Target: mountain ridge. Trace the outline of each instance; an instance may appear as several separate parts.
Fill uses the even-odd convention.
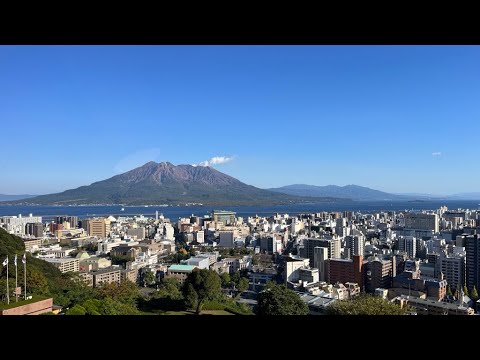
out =
[[[348,198],[356,201],[363,200],[425,200],[480,200],[480,192],[468,192],[449,195],[443,195],[416,193],[389,193],[362,186],[352,184],[344,186],[331,185],[321,186],[302,184],[294,184],[281,187],[268,189],[268,190],[292,195],[303,196],[329,196],[339,198]]]
[[[369,188],[351,184],[344,186],[331,185],[321,186],[302,184],[294,184],[276,188],[270,188],[268,190],[291,195],[302,196],[329,196],[339,198],[348,198],[354,200],[409,200],[408,196],[392,194]]]
[[[25,200],[16,201],[13,203],[78,205],[85,204],[113,204],[136,205],[152,205],[165,204],[169,205],[192,204],[219,205],[270,205],[309,202],[336,201],[341,200],[328,197],[304,197],[278,193],[248,185],[211,167],[186,165],[174,165],[169,162],[158,163],[151,161],[142,166],[104,180],[59,193],[38,196]]]

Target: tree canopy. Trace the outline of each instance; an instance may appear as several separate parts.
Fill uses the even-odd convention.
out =
[[[399,306],[380,297],[375,297],[371,295],[362,295],[354,299],[343,301],[336,301],[326,308],[326,314],[329,315],[403,315],[407,313],[407,309]]]
[[[258,300],[257,315],[307,315],[309,311],[307,304],[303,302],[297,294],[291,290],[288,289],[283,285],[270,284],[266,289],[258,295]]]
[[[476,288],[475,285],[472,289],[472,291],[470,293],[470,297],[475,303],[478,299],[479,301],[479,296]]]
[[[201,311],[201,308],[204,302],[208,300],[213,300],[221,295],[221,280],[219,275],[215,272],[211,270],[201,269],[195,269],[188,276],[184,285],[185,297],[188,303],[191,307],[194,303],[196,298],[196,312],[198,315]]]

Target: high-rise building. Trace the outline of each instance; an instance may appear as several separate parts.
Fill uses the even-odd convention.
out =
[[[398,238],[398,245],[399,251],[404,252],[407,254],[410,259],[414,259],[416,256],[416,238],[412,236],[402,236]]]
[[[372,257],[366,265],[366,291],[375,292],[375,289],[380,288],[387,289],[391,287],[393,278],[396,274],[395,263],[395,256],[390,259],[381,259],[377,257]]]
[[[350,254],[351,256],[355,255],[359,255],[364,256],[365,240],[365,238],[361,235],[356,235],[354,236],[347,236],[346,239],[346,247],[350,249]]]
[[[439,218],[437,214],[415,213],[411,213],[409,212],[404,214],[405,228],[408,229],[432,230],[436,233],[440,232],[439,231]]]
[[[79,221],[78,216],[70,216],[64,215],[54,216],[54,222],[58,224],[63,224],[66,222],[68,222],[69,223],[71,228],[77,228],[79,223]]]
[[[306,253],[306,257],[310,259],[311,266],[314,266],[314,251],[315,247],[324,247],[328,249],[328,259],[335,258],[340,258],[340,238],[324,239],[309,238],[304,240],[304,244]]]
[[[55,216],[53,220],[54,220],[55,223],[59,224],[63,224],[64,221],[66,221],[66,215],[61,215],[59,216]]]
[[[42,217],[38,216],[34,216],[30,213],[28,217],[24,217],[20,214],[17,216],[10,216],[0,217],[0,223],[9,233],[20,236],[25,234],[26,224],[29,223],[42,223]]]
[[[478,234],[470,235],[465,238],[466,250],[466,283],[469,290],[471,290],[474,286],[477,288],[477,292],[480,288],[480,238]]]
[[[66,218],[66,222],[69,222],[72,229],[78,228],[79,221],[78,216],[67,216]]]
[[[31,235],[38,238],[41,237],[43,237],[43,230],[44,228],[42,223],[27,223],[25,229],[25,234],[27,235]]]
[[[59,230],[63,230],[63,224],[54,223],[52,222],[49,227],[49,231],[53,234],[57,231]]]
[[[352,259],[328,259],[328,281],[330,284],[334,284],[338,282],[342,283],[351,282],[357,283],[361,287],[363,287],[363,280],[364,276],[363,271],[364,270],[363,263],[363,257],[361,256],[354,255]]]
[[[313,267],[318,269],[319,271],[319,281],[326,281],[327,277],[327,266],[328,252],[328,248],[324,247],[315,247],[314,250],[314,262]]]
[[[197,243],[202,244],[205,242],[205,234],[203,230],[199,231],[194,232],[194,239]]]
[[[96,236],[100,238],[105,238],[109,235],[110,231],[110,227],[111,223],[110,220],[101,218],[102,219],[90,219],[86,220],[86,230],[89,236]]]
[[[465,256],[459,254],[455,254],[446,256],[442,253],[439,258],[440,262],[440,269],[443,274],[445,279],[452,289],[456,289],[458,286],[463,287],[466,283],[465,284],[466,266],[466,260]]]

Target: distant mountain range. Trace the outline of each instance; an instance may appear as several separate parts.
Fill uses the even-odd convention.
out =
[[[414,193],[406,194],[392,194],[356,185],[339,186],[333,185],[319,186],[300,184],[290,185],[278,188],[262,189],[243,183],[236,179],[210,167],[186,165],[180,165],[176,166],[168,162],[157,163],[150,162],[142,166],[114,177],[85,186],[54,194],[36,196],[32,195],[0,195],[0,202],[11,204],[77,205],[90,204],[158,205],[162,204],[173,205],[198,204],[223,206],[246,205],[270,205],[302,203],[350,201],[401,201],[420,200],[424,201],[433,200],[475,200],[480,199],[480,192],[455,194],[447,196]]]
[[[176,205],[199,203],[207,205],[269,205],[299,203],[305,202],[346,201],[329,197],[309,197],[283,194],[258,188],[245,184],[234,178],[209,167],[186,165],[180,165],[176,166],[168,162],[157,163],[150,162],[142,166],[114,177],[85,186],[55,194],[36,196],[25,201],[21,200],[9,203],[22,204],[61,204],[65,205],[82,204],[113,204],[136,205],[157,205],[161,204]]]
[[[330,197],[343,198],[348,198],[354,200],[406,200],[410,198],[408,196],[398,195],[388,193],[356,185],[338,186],[335,185],[319,186],[300,184],[295,184],[277,188],[268,189],[268,190],[281,193],[298,196]]]
[[[0,194],[0,201],[11,201],[24,199],[31,198],[32,198],[38,195],[10,195]]]
[[[480,200],[480,192],[473,192],[469,193],[460,193],[452,195],[446,197],[446,199],[451,200]]]
[[[428,194],[415,193],[395,194],[388,193],[356,185],[339,186],[333,185],[319,186],[300,184],[295,184],[282,187],[269,189],[268,190],[276,192],[299,196],[331,197],[340,198],[346,198],[358,201],[365,200],[379,201],[382,200],[388,201],[415,200],[476,200],[480,199],[480,192],[467,193],[463,193],[445,196]]]

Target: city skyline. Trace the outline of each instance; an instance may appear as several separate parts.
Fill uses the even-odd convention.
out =
[[[263,189],[299,183],[314,185],[342,185],[354,184],[392,193],[426,193],[443,195],[479,191],[475,179],[479,172],[473,166],[469,176],[458,176],[454,168],[470,168],[470,154],[475,152],[475,142],[462,141],[462,135],[480,131],[475,100],[480,92],[478,63],[480,52],[476,46],[1,46],[0,51],[0,115],[7,125],[3,142],[4,155],[0,160],[3,171],[1,194],[47,194],[87,185],[133,169],[149,161],[168,161],[176,164],[209,165],[243,182]]]

